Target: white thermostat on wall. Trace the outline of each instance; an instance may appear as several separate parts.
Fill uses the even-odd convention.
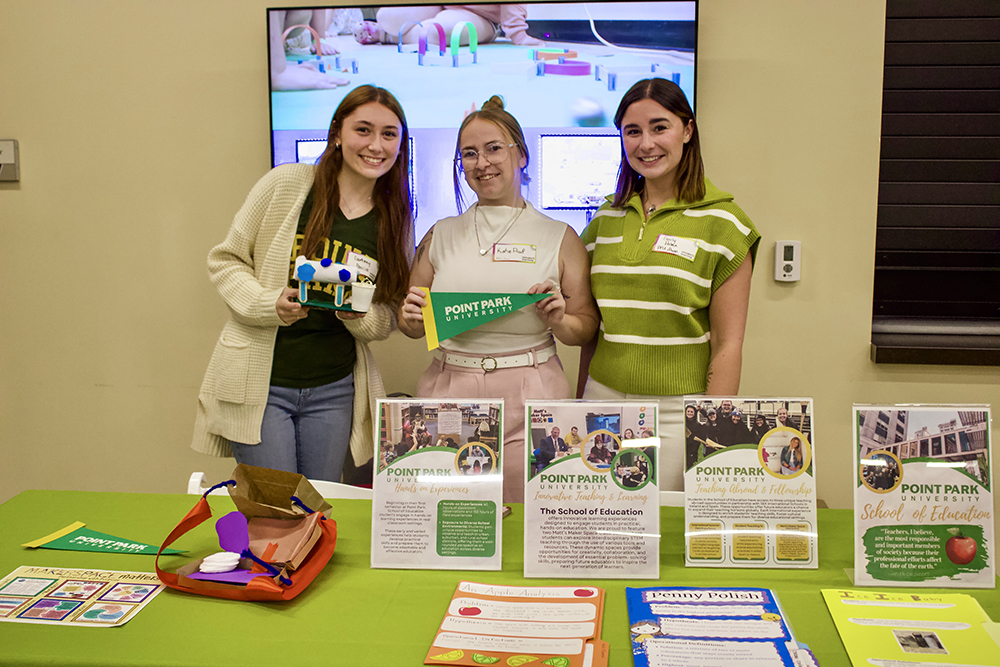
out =
[[[794,282],[800,280],[801,254],[801,241],[776,241],[775,246],[775,256],[774,279],[777,281]]]

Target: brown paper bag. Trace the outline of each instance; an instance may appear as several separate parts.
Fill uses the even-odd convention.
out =
[[[243,464],[238,464],[233,474],[236,485],[229,487],[230,496],[239,511],[249,518],[298,519],[309,513],[290,500],[294,496],[311,510],[320,513],[329,518],[332,507],[303,475]]]
[[[277,544],[277,548],[269,560],[275,566],[295,570],[308,555],[322,534],[319,526],[320,514],[317,512],[299,519],[289,520],[253,517],[248,521],[249,549],[256,555],[262,555],[271,543]]]

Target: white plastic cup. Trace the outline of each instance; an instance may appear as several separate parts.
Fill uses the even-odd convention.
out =
[[[351,285],[351,306],[353,311],[358,312],[367,312],[370,307],[375,289],[375,284],[357,282]]]

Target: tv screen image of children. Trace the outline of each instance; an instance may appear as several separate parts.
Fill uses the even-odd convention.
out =
[[[695,107],[696,31],[696,2],[513,3],[455,7],[408,5],[270,10],[268,17],[272,163],[313,162],[321,149],[308,143],[327,140],[329,113],[356,86],[373,83],[393,91],[405,110],[412,141],[413,194],[417,204],[416,239],[421,239],[434,221],[455,213],[452,203],[438,194],[452,179],[437,166],[449,156],[448,139],[474,105],[498,93],[521,122],[532,150],[533,185],[530,195],[532,204],[581,232],[588,222],[588,215],[615,186],[616,172],[608,168],[617,163],[617,139],[609,143],[615,109],[623,93],[638,80],[655,76],[676,82]],[[335,20],[313,34],[297,27],[283,39],[282,34],[289,26],[331,11],[365,18],[348,28]],[[587,178],[572,178],[581,163],[600,166],[583,172]],[[441,51],[436,23],[445,31],[445,49]],[[470,45],[470,25],[476,30],[476,45]],[[298,81],[287,85],[290,73]]]

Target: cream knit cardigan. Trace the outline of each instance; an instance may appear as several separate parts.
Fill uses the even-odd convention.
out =
[[[199,452],[222,457],[232,456],[229,441],[259,445],[262,419],[267,400],[277,327],[284,326],[274,307],[288,280],[291,251],[303,202],[313,184],[314,166],[290,163],[273,169],[255,185],[235,218],[226,239],[208,253],[209,276],[230,310],[230,317],[219,337],[200,390],[192,447]],[[355,389],[350,447],[355,465],[359,466],[372,459],[376,400],[385,396],[384,386],[367,342],[385,339],[396,326],[396,309],[386,304],[374,304],[364,318],[343,321],[356,341],[357,359],[354,369]]]

